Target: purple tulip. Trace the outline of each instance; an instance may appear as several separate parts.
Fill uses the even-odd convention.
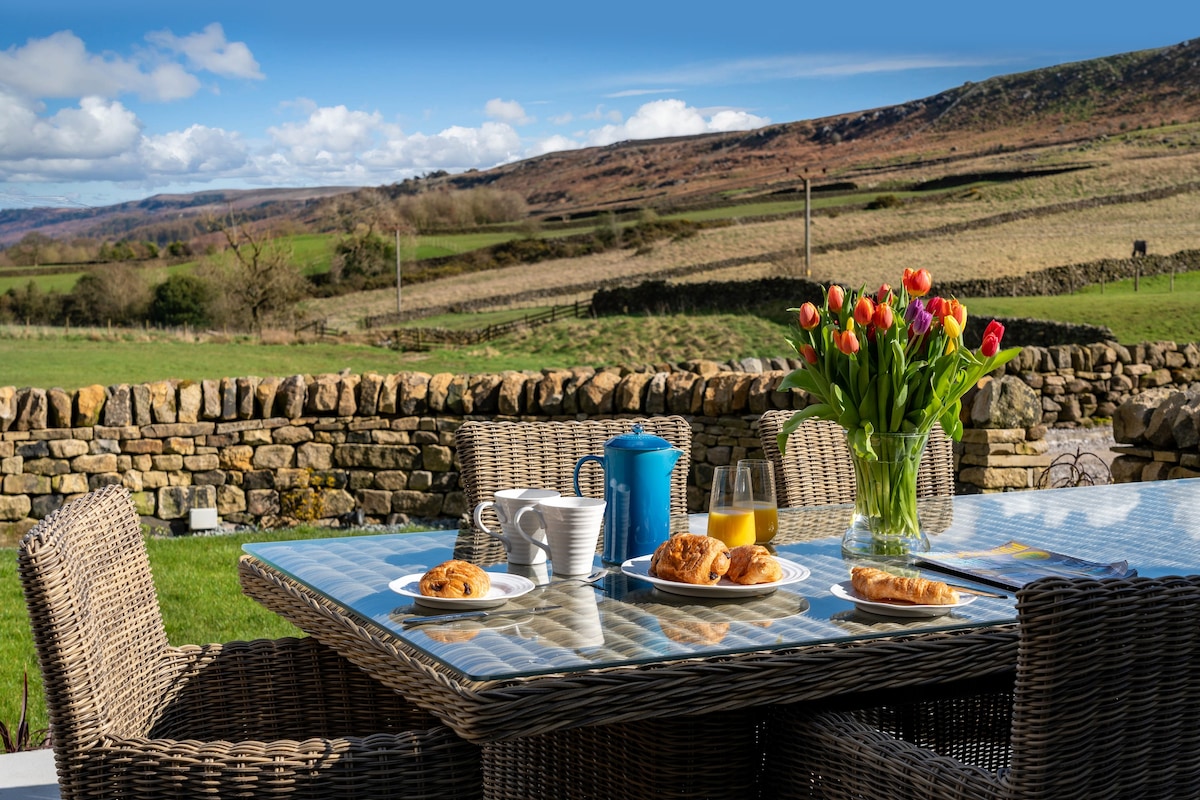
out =
[[[917,335],[924,335],[930,330],[933,320],[933,316],[925,307],[924,303],[919,299],[912,299],[905,311],[905,320],[910,326],[913,332]]]

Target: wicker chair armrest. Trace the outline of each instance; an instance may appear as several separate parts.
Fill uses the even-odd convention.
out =
[[[173,675],[161,704],[163,713],[153,728],[151,736],[238,740],[246,735],[258,739],[354,736],[434,727],[434,719],[315,639],[290,637],[170,648],[167,657]]]
[[[1002,796],[1002,782],[997,776],[892,736],[860,722],[845,712],[818,712],[795,722],[794,731],[800,741],[804,743],[795,774],[797,781],[811,780],[815,786],[836,786],[847,796],[887,797],[896,800],[985,800]],[[817,796],[826,796],[818,790]]]

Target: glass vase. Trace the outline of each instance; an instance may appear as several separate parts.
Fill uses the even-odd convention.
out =
[[[917,504],[917,484],[919,468],[928,437],[927,433],[876,433],[870,439],[874,455],[856,453],[848,440],[854,470],[856,489],[854,519],[843,537],[842,550],[847,555],[880,559],[904,559],[911,553],[927,552],[931,545],[921,527]]]

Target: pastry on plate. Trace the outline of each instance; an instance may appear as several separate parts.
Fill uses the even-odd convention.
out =
[[[420,593],[425,596],[449,598],[483,598],[489,593],[491,583],[488,574],[481,568],[468,562],[457,560],[450,560],[438,565],[426,572],[419,582]]]
[[[648,571],[650,575],[666,580],[699,585],[714,585],[727,573],[730,564],[728,547],[721,540],[707,536],[691,534],[680,534],[671,537],[657,548],[651,559]]]
[[[919,578],[898,576],[876,568],[864,567],[854,567],[851,572],[853,590],[861,597],[870,601],[923,605],[956,605],[959,601],[958,594],[945,583]]]
[[[755,544],[748,544],[730,549],[730,566],[726,576],[730,581],[738,584],[751,585],[776,582],[782,579],[783,571],[781,566],[765,547]]]

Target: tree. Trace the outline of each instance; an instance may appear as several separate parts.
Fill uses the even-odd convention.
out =
[[[36,232],[27,233],[18,243],[8,248],[8,256],[14,265],[23,266],[37,266],[48,261],[49,251],[55,246],[55,240],[43,234]]]
[[[392,274],[396,260],[396,246],[393,240],[374,233],[369,226],[360,225],[356,230],[343,236],[335,246],[334,257],[331,267],[334,280],[347,282],[359,286],[378,276]]]
[[[213,291],[205,280],[195,275],[184,273],[170,275],[167,280],[155,286],[149,312],[150,320],[159,324],[171,326],[189,325],[195,327],[206,326],[211,320],[211,305],[213,298]]]
[[[66,318],[76,325],[129,325],[139,323],[145,316],[150,299],[149,291],[142,274],[137,268],[124,264],[113,264],[89,270],[82,275],[65,298],[63,312]]]
[[[259,333],[269,324],[287,320],[293,316],[295,305],[306,296],[307,283],[294,263],[292,251],[278,240],[256,231],[249,224],[239,224],[231,212],[225,219],[209,219],[210,229],[222,234],[227,246],[225,250],[207,258],[199,267],[198,275],[209,282],[215,290],[213,306],[215,321],[238,327],[248,326]]]

